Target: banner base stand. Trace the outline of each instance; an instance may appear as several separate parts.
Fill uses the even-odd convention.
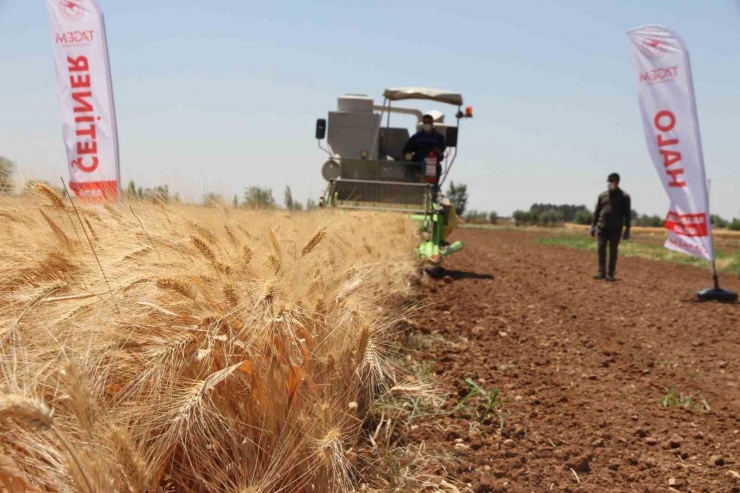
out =
[[[697,292],[697,297],[700,302],[713,301],[731,303],[738,301],[738,294],[732,291],[716,287]]]

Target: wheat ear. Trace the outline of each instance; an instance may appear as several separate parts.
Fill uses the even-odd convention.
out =
[[[45,197],[56,207],[62,209],[66,209],[63,196],[57,191],[48,185],[44,183],[39,182],[39,183],[34,184],[33,188],[36,193]]]
[[[2,394],[0,397],[0,421],[4,420],[11,419],[19,423],[32,430],[45,430],[53,427],[53,414],[43,402],[33,399],[11,394]]]
[[[84,220],[93,237],[96,241],[99,241],[99,238],[96,233],[92,226],[90,221],[86,218]]]
[[[94,434],[94,429],[97,416],[93,404],[94,400],[85,374],[71,361],[67,361],[63,365],[61,373],[63,380],[63,387],[67,394],[72,411],[83,429],[91,438]]]
[[[231,242],[234,247],[238,247],[239,243],[233,231],[229,225],[225,224],[223,226],[230,242]]]
[[[72,242],[69,238],[64,232],[43,210],[39,209],[40,212],[46,221],[55,236],[65,249],[71,250],[72,246]]]
[[[189,299],[194,300],[196,297],[196,291],[191,285],[187,284],[180,280],[172,278],[158,278],[155,283],[160,289],[173,291]]]
[[[356,357],[356,361],[358,364],[364,360],[366,355],[369,343],[370,337],[370,330],[369,326],[365,325],[360,331],[357,337]]]
[[[108,435],[111,444],[125,476],[129,484],[129,489],[131,493],[145,493],[147,486],[146,477],[147,479],[145,464],[137,450],[133,446],[127,433],[118,427],[114,427]]]
[[[65,448],[81,473],[88,490],[92,493],[94,491],[74,450],[64,436],[63,433],[54,426],[53,413],[44,403],[35,399],[25,397],[12,394],[0,394],[0,422],[5,421],[10,419],[21,424],[31,430],[52,430],[57,438]]]
[[[304,246],[301,253],[301,257],[304,257],[308,255],[322,242],[325,237],[327,233],[325,227],[318,230]]]
[[[242,246],[242,263],[244,267],[248,266],[253,258],[254,257],[254,253],[252,249],[247,245]]]
[[[269,231],[269,236],[273,249],[275,253],[276,257],[281,258],[282,256],[281,246],[274,233],[270,228]]]

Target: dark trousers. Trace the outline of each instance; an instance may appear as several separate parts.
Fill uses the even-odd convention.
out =
[[[597,233],[598,245],[599,269],[600,274],[607,275],[606,267],[607,255],[607,245],[609,250],[609,266],[608,275],[614,276],[618,257],[618,248],[622,234],[622,228],[600,228]]]

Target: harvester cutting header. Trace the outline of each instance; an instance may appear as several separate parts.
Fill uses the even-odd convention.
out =
[[[328,120],[318,119],[315,133],[320,146],[331,157],[322,166],[322,174],[328,184],[320,200],[321,206],[355,210],[375,210],[408,213],[420,223],[423,239],[417,250],[418,256],[438,267],[442,258],[463,249],[462,243],[448,244],[446,240],[456,223],[455,213],[449,201],[442,196],[441,189],[457,157],[458,134],[461,120],[472,117],[472,107],[462,110],[463,98],[461,94],[436,89],[415,88],[393,88],[385,90],[383,104],[378,107],[373,99],[363,95],[345,95],[338,98],[337,110],[329,112]],[[394,102],[405,100],[429,100],[457,106],[455,125],[445,124],[445,114],[437,111],[422,113],[419,109],[394,106]],[[409,115],[416,119],[413,136],[405,127],[391,126],[391,114]],[[328,136],[328,150],[320,142]]]

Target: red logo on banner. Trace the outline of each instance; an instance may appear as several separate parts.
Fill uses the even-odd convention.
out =
[[[672,67],[662,68],[658,68],[645,72],[640,73],[640,82],[651,84],[667,82],[674,80],[678,75],[678,69],[677,65]]]
[[[664,226],[678,235],[690,237],[708,237],[707,215],[705,213],[695,214],[686,214],[682,215],[674,212],[669,212]]]
[[[94,35],[95,31],[91,30],[84,31],[71,31],[63,33],[56,33],[56,43],[66,45],[88,45],[94,41]]]
[[[659,59],[663,57],[668,51],[667,47],[664,42],[658,39],[648,39],[641,42],[638,46],[641,52],[647,57],[651,59]]]
[[[85,182],[81,183],[75,182],[70,182],[69,186],[75,193],[79,197],[89,201],[116,201],[118,196],[117,191],[117,181],[100,181],[98,182]]]
[[[85,10],[82,6],[82,0],[59,0],[59,9],[61,14],[66,20],[71,21],[77,21],[81,19],[84,15]]]

